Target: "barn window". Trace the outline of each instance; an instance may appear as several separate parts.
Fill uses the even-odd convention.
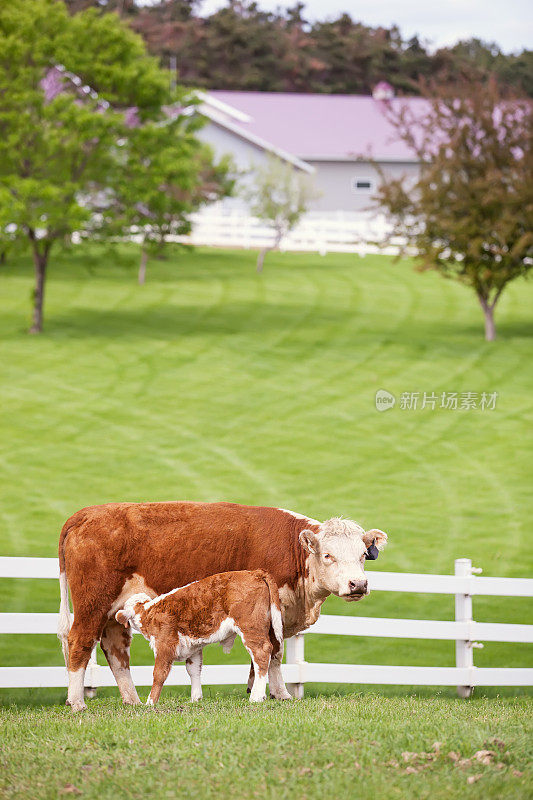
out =
[[[365,192],[370,191],[374,188],[374,184],[373,179],[364,177],[358,177],[352,179],[352,190],[355,192]]]

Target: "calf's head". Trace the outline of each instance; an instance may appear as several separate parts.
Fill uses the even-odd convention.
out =
[[[387,534],[377,529],[366,531],[353,521],[339,518],[333,518],[321,524],[317,533],[308,529],[302,530],[299,536],[301,544],[308,554],[309,572],[317,585],[318,590],[331,593],[350,601],[358,600],[369,594],[368,583],[364,569],[366,559],[375,560],[380,550],[384,548],[387,542]]]
[[[131,625],[137,630],[141,629],[139,615],[143,608],[145,603],[151,599],[150,596],[144,593],[138,593],[130,596],[126,601],[123,608],[116,612],[115,616],[115,620],[127,628]]]

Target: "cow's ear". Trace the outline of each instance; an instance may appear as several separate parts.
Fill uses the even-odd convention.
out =
[[[116,621],[123,625],[125,628],[129,627],[129,623],[130,617],[124,609],[122,609],[116,612],[115,617]]]
[[[378,529],[372,529],[364,533],[363,537],[362,537],[367,550],[366,559],[369,560],[377,560],[380,551],[383,550],[387,543],[387,534]]]
[[[304,549],[309,553],[315,554],[318,553],[319,547],[318,539],[315,533],[309,529],[305,529],[300,532],[299,537],[300,543]]]

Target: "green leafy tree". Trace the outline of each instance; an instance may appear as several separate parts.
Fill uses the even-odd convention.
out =
[[[118,176],[111,191],[103,196],[99,206],[94,206],[96,211],[94,236],[120,235],[125,231],[134,231],[142,247],[138,278],[140,284],[145,282],[148,255],[160,255],[169,241],[189,233],[191,228],[190,215],[204,205],[231,193],[233,182],[230,176],[232,165],[226,158],[215,164],[211,150],[194,136],[200,118],[195,118],[184,131],[181,117],[169,115],[165,122],[147,123],[133,131],[117,162]]]
[[[35,296],[31,332],[38,333],[42,328],[45,281],[51,251],[74,231],[85,231],[91,224],[92,213],[87,198],[96,192],[106,190],[117,175],[117,143],[127,144],[135,127],[132,121],[134,116],[139,124],[162,118],[161,107],[168,98],[168,79],[152,57],[147,56],[141,39],[122,24],[116,15],[101,15],[93,8],[70,17],[64,4],[55,0],[13,0],[0,6],[0,220],[16,229],[16,238],[27,240],[32,251],[35,271]]]
[[[268,252],[278,248],[282,240],[298,223],[308,208],[310,202],[318,196],[311,177],[275,156],[270,156],[265,164],[255,169],[253,183],[244,192],[245,197],[249,202],[252,213],[270,225],[274,234],[273,244],[260,250],[257,261],[257,273],[262,272],[265,257]]]
[[[403,179],[388,179],[382,171],[376,200],[390,213],[393,225],[392,238],[404,238],[407,250],[414,248],[422,269],[432,269],[471,288],[476,294],[485,318],[485,339],[495,339],[494,310],[507,285],[530,270],[533,262],[533,108],[530,101],[504,95],[493,79],[488,83],[467,83],[452,87],[423,86],[426,108],[416,116],[399,99],[390,105],[388,115],[398,133],[420,160],[420,173],[415,185],[407,185]]]
[[[508,55],[500,54],[495,63],[495,73],[499,81],[503,84],[508,86],[512,86],[531,97],[533,97],[533,50],[523,50],[521,53]]]

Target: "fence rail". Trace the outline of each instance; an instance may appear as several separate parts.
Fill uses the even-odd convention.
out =
[[[460,696],[469,697],[474,686],[533,686],[533,668],[476,668],[473,662],[473,651],[482,641],[524,643],[533,643],[533,625],[483,622],[475,622],[472,616],[472,597],[476,595],[533,597],[533,580],[520,578],[478,577],[468,558],[455,561],[455,575],[378,572],[367,573],[371,590],[448,594],[455,596],[455,620],[449,621],[323,615],[309,630],[287,640],[283,674],[294,695],[301,697],[306,682],[426,685],[457,686]],[[448,640],[456,641],[456,666],[433,667],[310,663],[305,661],[304,641],[307,634]],[[9,688],[66,686],[66,672],[63,667],[16,667],[0,666],[0,687]],[[59,572],[57,559],[0,557],[0,578],[57,579]],[[57,626],[57,613],[1,613],[0,618],[0,634],[55,634]],[[235,684],[247,682],[248,665],[207,665],[202,673],[205,684]],[[86,672],[86,685],[91,687],[116,685],[109,668],[98,665],[93,657]],[[134,666],[132,670],[133,681],[139,685],[152,685],[152,666]],[[172,667],[167,683],[171,685],[188,685],[189,679],[184,666]]]
[[[354,636],[415,639],[454,640],[460,639],[499,642],[531,643],[533,639],[533,626],[525,624],[515,624],[464,622],[409,619],[362,617],[350,617],[338,615],[324,615],[305,633],[329,634],[347,636]],[[16,613],[0,613],[0,634],[56,634],[58,617],[55,613]]]
[[[357,253],[361,255],[379,252],[396,255],[402,242],[398,238],[382,248],[378,246],[390,234],[391,225],[384,215],[359,211],[312,211],[305,214],[297,226],[283,238],[280,246],[280,250],[318,252],[323,255],[329,252]],[[184,237],[175,237],[180,241],[196,245],[225,247],[260,248],[271,245],[274,238],[273,230],[266,222],[253,216],[243,207],[229,208],[214,203],[191,216],[192,232]]]

